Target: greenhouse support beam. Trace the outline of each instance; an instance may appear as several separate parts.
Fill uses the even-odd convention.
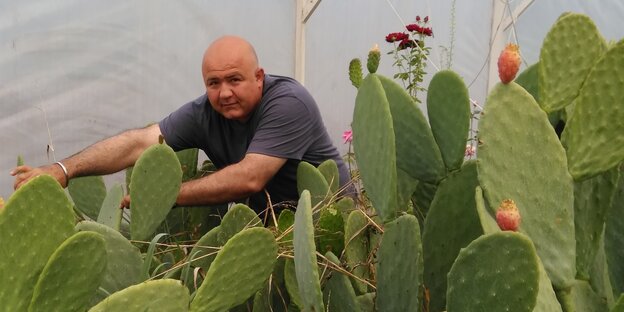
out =
[[[305,76],[305,25],[306,23],[322,0],[296,0],[296,25],[295,56],[296,54],[295,63],[295,78],[302,84],[304,84]]]

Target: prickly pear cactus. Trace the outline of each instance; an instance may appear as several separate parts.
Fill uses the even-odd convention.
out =
[[[236,204],[230,208],[224,216],[220,226],[220,229],[217,234],[218,241],[221,246],[226,244],[227,241],[236,234],[246,228],[257,227],[262,226],[262,222],[255,211],[243,204]]]
[[[91,221],[83,221],[75,225],[76,231],[86,231],[95,232],[99,234],[104,238],[106,254],[106,267],[102,281],[99,287],[107,293],[111,294],[146,280],[149,276],[143,276],[141,270],[143,263],[142,255],[138,248],[133,245],[123,236],[117,231],[107,226]],[[106,297],[105,293],[99,292],[93,298],[93,303],[99,302]]]
[[[175,202],[180,189],[182,175],[182,171],[177,156],[170,147],[164,144],[155,144],[144,151],[136,163],[132,172],[130,185],[131,203],[131,236],[133,240],[145,240],[149,239],[156,229],[165,218]]]
[[[605,252],[607,260],[607,265],[610,279],[615,296],[624,292],[624,262],[621,260],[624,259],[624,163],[620,167],[620,174],[617,189],[613,199],[612,205],[607,213],[604,237]]]
[[[323,290],[324,303],[329,311],[343,311],[347,312],[352,311],[360,311],[356,298],[355,292],[348,276],[338,271],[331,271],[331,275],[328,279]],[[340,260],[331,252],[326,252],[325,257],[335,265],[340,267]]]
[[[134,312],[156,311],[163,312],[181,312],[188,311],[190,297],[188,289],[182,285],[179,281],[171,279],[163,279],[159,280],[152,280],[126,288],[113,294],[89,310],[89,312],[113,312],[117,311]]]
[[[511,199],[516,203],[522,219],[519,231],[531,237],[549,275],[556,288],[563,288],[575,277],[575,251],[576,247],[573,218],[573,188],[572,179],[567,170],[565,153],[545,114],[539,107],[532,96],[516,83],[512,82],[506,85],[498,84],[490,94],[480,122],[479,139],[481,145],[479,149],[478,178],[490,209],[496,209],[504,199]]]
[[[83,311],[87,309],[91,299],[100,285],[105,271],[107,259],[104,238],[96,232],[79,232],[70,237],[61,244],[52,255],[41,273],[35,286],[32,300],[28,312],[43,311],[47,312],[58,311]],[[82,272],[76,275],[76,269],[86,269]]]
[[[305,311],[324,311],[323,299],[320,286],[315,244],[314,239],[314,229],[312,219],[312,210],[310,194],[306,189],[301,194],[295,215],[294,232],[294,260],[297,282],[300,294],[302,306],[301,309]]]
[[[475,197],[476,207],[482,229],[484,234],[490,234],[495,233],[501,231],[493,215],[491,215],[486,205],[483,195],[483,192],[480,186],[475,187]]]
[[[523,234],[512,232],[500,232],[482,236],[478,238],[460,252],[448,275],[447,312],[464,311],[488,311],[531,312],[536,304],[539,288],[539,260],[531,240]]]
[[[192,249],[190,254],[194,260],[193,259],[192,265],[196,267],[200,267],[207,272],[211,264],[216,257],[218,249],[221,245],[218,238],[219,234],[221,230],[221,226],[217,226],[202,236]]]
[[[117,184],[112,186],[104,199],[103,203],[98,215],[97,220],[98,223],[103,224],[112,228],[118,231],[120,230],[120,226],[122,215],[123,210],[119,207],[124,194],[123,192],[123,188],[121,184]]]
[[[460,76],[454,72],[449,70],[444,70],[435,74],[429,85],[427,95],[427,111],[432,132],[436,142],[439,148],[446,167],[448,171],[459,169],[464,159],[466,143],[468,139],[471,115],[470,106],[470,101],[468,90]]]
[[[551,282],[540,259],[539,263],[539,290],[535,307],[533,310],[535,312],[562,312],[562,308],[557,298]]]
[[[62,188],[55,179],[48,175],[41,175],[31,180],[18,189],[8,200],[4,208],[0,212],[0,241],[2,260],[0,264],[0,275],[3,281],[0,285],[0,300],[2,307],[8,311],[26,311],[30,303],[34,288],[40,273],[49,258],[60,244],[74,233],[74,216],[71,204]]]
[[[355,88],[359,88],[362,82],[363,71],[362,68],[361,60],[359,58],[355,58],[350,61],[349,68],[349,78],[352,84]]]
[[[107,193],[105,184],[102,176],[88,176],[84,177],[79,177],[70,180],[67,188],[72,199],[77,209],[92,220],[96,220],[103,202]]]
[[[562,140],[566,147],[569,166],[569,170],[575,180],[582,180],[596,175],[612,168],[624,160],[624,124],[620,121],[624,120],[624,71],[620,70],[624,67],[624,40],[621,40],[602,57],[587,76],[576,102],[574,112],[563,133]]]
[[[442,311],[445,307],[445,299],[447,286],[446,277],[461,248],[465,247],[472,241],[483,234],[480,221],[475,204],[475,188],[478,184],[476,161],[470,161],[465,163],[459,171],[450,173],[448,177],[440,183],[425,222],[422,241],[424,253],[424,282],[430,293],[430,305],[431,311]]]
[[[300,195],[305,189],[310,192],[313,208],[325,199],[330,194],[329,189],[330,191],[329,185],[323,174],[315,167],[311,164],[303,161],[299,163],[297,170],[297,188]]]
[[[187,149],[176,152],[176,156],[177,156],[180,163],[182,172],[183,172],[182,181],[187,181],[192,179],[196,177],[197,173],[198,160],[198,156],[199,150],[196,148],[190,148],[192,149]]]
[[[577,280],[567,289],[558,291],[557,295],[562,305],[564,311],[573,311],[596,312],[608,311],[608,308],[604,299],[600,297],[593,291],[588,282]]]
[[[532,95],[538,104],[540,103],[539,94],[539,81],[538,83],[539,75],[539,63],[535,63],[527,68],[521,72],[515,80],[515,82],[524,88],[528,92]]]
[[[277,244],[273,235],[269,230],[262,227],[256,227],[243,230],[232,237],[218,254],[206,274],[204,281],[198,290],[191,305],[190,311],[199,311],[203,312],[227,310],[244,302],[262,288],[264,283],[272,272],[277,259]]]
[[[333,159],[328,159],[320,164],[318,167],[319,172],[323,175],[329,186],[329,191],[333,194],[338,192],[340,183],[340,179],[338,167],[336,163]]]
[[[419,225],[415,216],[406,214],[386,224],[379,249],[377,268],[377,287],[376,306],[381,311],[410,311],[419,306],[419,292],[423,274],[422,245]]]
[[[369,246],[368,231],[368,220],[362,211],[356,210],[350,213],[345,226],[345,256],[347,265],[352,273],[357,277],[361,279],[368,279],[370,276],[370,271],[368,265]],[[359,294],[367,293],[367,284],[359,280],[353,279],[354,287]]]
[[[587,75],[596,62],[606,49],[606,44],[592,20],[583,14],[568,13],[561,16],[551,28],[545,38],[540,52],[539,73],[539,92],[540,104],[546,112],[552,112],[569,105],[577,95]]]
[[[344,248],[344,221],[341,214],[335,209],[330,206],[325,206],[321,210],[315,235],[317,243],[318,252],[325,253],[328,251],[340,255]]]

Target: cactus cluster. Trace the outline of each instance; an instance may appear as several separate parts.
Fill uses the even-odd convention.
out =
[[[464,160],[471,115],[469,93],[461,77],[448,69],[435,74],[428,88],[426,118],[413,98],[396,82],[375,72],[381,57],[376,49],[370,53],[365,78],[360,60],[352,61],[349,70],[353,85],[358,88],[353,120],[355,156],[363,188],[356,196],[341,198],[337,166],[332,160],[319,164],[301,162],[296,174],[300,198],[295,211],[285,210],[263,221],[245,204],[216,207],[172,207],[182,182],[211,173],[210,162],[198,169],[196,149],[175,153],[163,142],[147,149],[128,175],[126,193],[133,195],[129,215],[118,208],[125,188],[117,183],[107,191],[101,176],[77,179],[69,184],[70,199],[54,179],[45,175],[30,180],[0,206],[0,302],[6,311],[506,311],[624,311],[624,138],[624,75],[624,42],[607,45],[590,18],[569,12],[560,17],[545,38],[538,63],[527,68],[516,80],[497,85],[489,95],[479,123],[477,160]],[[497,208],[513,202],[521,223],[510,227],[497,224]],[[561,138],[554,126],[566,123]]]

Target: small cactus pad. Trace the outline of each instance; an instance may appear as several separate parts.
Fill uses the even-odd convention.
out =
[[[577,280],[568,289],[557,291],[557,295],[564,311],[568,312],[569,311],[598,312],[609,311],[605,300],[597,295],[592,289],[588,282]]]
[[[519,74],[515,81],[518,84],[524,88],[527,92],[533,96],[537,103],[540,103],[539,96],[539,63],[535,63],[527,68]]]
[[[221,230],[221,226],[216,226],[201,237],[199,241],[195,245],[191,251],[190,256],[191,254],[193,259],[192,265],[195,267],[200,267],[207,272],[211,264],[214,260],[216,256],[217,252],[221,245],[218,240],[218,237]]]
[[[475,188],[478,184],[476,162],[472,160],[465,163],[459,171],[450,173],[448,177],[440,183],[426,218],[422,239],[424,254],[424,282],[430,293],[430,307],[432,311],[443,311],[445,306],[446,277],[461,248],[465,247],[483,233],[475,202]]]
[[[221,246],[225,245],[228,240],[236,234],[246,228],[254,227],[258,227],[263,225],[256,212],[244,204],[236,204],[230,208],[224,216],[220,226],[220,230],[217,235],[218,241]]]
[[[604,236],[601,237],[603,238],[600,242],[598,252],[596,255],[595,261],[590,270],[590,278],[589,282],[591,286],[599,296],[606,299],[608,306],[612,306],[617,298],[614,293],[609,275],[609,271],[607,266],[607,262],[604,245]]]
[[[575,180],[581,180],[598,174],[612,168],[624,160],[624,122],[624,70],[624,40],[621,40],[602,57],[589,74],[577,99],[572,117],[568,122],[564,131],[562,139],[567,149],[567,154],[570,172]]]
[[[182,285],[179,281],[171,279],[162,279],[160,280],[152,280],[126,288],[113,294],[89,310],[89,312],[114,312],[118,311],[131,312],[143,312],[147,311],[170,312],[181,312],[188,311],[190,297],[188,289]]]
[[[299,285],[298,287],[297,281],[294,260],[292,259],[286,259],[284,267],[284,282],[291,301],[300,309],[303,307],[303,304],[299,290]]]
[[[123,192],[123,188],[121,184],[117,184],[110,188],[110,189],[103,201],[102,206],[99,212],[97,219],[97,223],[103,224],[112,228],[119,232],[123,209],[120,209],[120,204],[124,194]]]
[[[368,219],[361,210],[355,210],[350,213],[345,226],[345,255],[347,264],[351,272],[357,277],[361,279],[368,279],[370,274],[369,266],[367,264],[369,248],[368,229]],[[367,286],[364,282],[354,279],[353,280],[354,287],[359,294],[363,294],[367,292]]]
[[[134,246],[123,236],[117,231],[104,225],[90,221],[84,221],[77,224],[75,227],[77,231],[90,231],[98,233],[104,238],[107,259],[105,272],[100,287],[110,294],[128,287],[139,283],[147,278],[147,276],[142,276],[141,270],[143,262],[141,254],[138,248]],[[101,301],[105,296],[99,291],[94,298],[95,302]]]
[[[329,185],[329,189],[332,194],[338,192],[340,184],[340,179],[338,167],[336,163],[333,159],[329,159],[319,164],[318,169],[322,174]]]
[[[60,244],[74,233],[74,217],[72,205],[61,187],[55,179],[48,175],[42,175],[34,178],[19,188],[8,200],[4,208],[0,212],[0,254],[2,258],[0,262],[0,306],[7,311],[26,311],[30,303],[34,287],[40,273],[49,258]]]
[[[87,176],[85,177],[79,177],[70,180],[67,188],[72,199],[77,209],[92,220],[96,220],[105,197],[107,193],[106,187],[103,178],[100,176]]]
[[[535,312],[562,312],[562,308],[560,304],[557,299],[556,295],[551,282],[545,270],[541,261],[538,261],[539,267],[539,291],[536,302],[535,307],[533,310]]]
[[[359,58],[355,58],[350,61],[349,66],[349,78],[352,84],[355,88],[359,88],[362,82],[363,71],[362,68],[361,60]]]
[[[279,235],[281,238],[279,241],[280,243],[285,245],[292,246],[293,236],[293,226],[295,218],[295,214],[292,210],[284,209],[280,214],[278,220],[278,225]]]
[[[559,18],[551,28],[545,38],[540,51],[539,72],[539,92],[540,104],[546,112],[552,112],[560,109],[570,104],[577,95],[587,75],[596,62],[606,49],[606,44],[592,20],[587,16],[579,14],[568,14]]]
[[[575,231],[576,235],[576,257],[577,279],[586,280],[590,278],[589,272],[594,263],[596,255],[598,251],[604,228],[606,214],[612,202],[618,180],[618,168],[615,168],[590,179],[575,182],[574,187],[574,193],[575,197],[574,206]]]
[[[621,164],[619,180],[616,192],[613,199],[612,205],[607,213],[604,238],[605,250],[610,278],[614,294],[624,293],[624,260],[624,234],[624,165]]]
[[[490,213],[486,205],[485,201],[483,197],[483,192],[480,186],[475,187],[475,198],[477,213],[478,213],[482,229],[484,234],[490,234],[495,233],[501,231],[494,217]]]
[[[470,106],[470,101],[468,90],[460,76],[454,72],[449,70],[444,70],[435,74],[429,85],[427,95],[427,111],[432,132],[439,148],[447,170],[454,170],[459,169],[464,159],[466,143],[468,139],[471,115]]]
[[[395,217],[397,188],[396,154],[395,137],[392,117],[388,100],[379,76],[370,73],[363,81],[357,93],[352,126],[353,132],[353,145],[362,181],[373,207],[384,220],[390,220]],[[419,150],[425,150],[425,147],[419,146]]]
[[[314,239],[314,232],[310,194],[306,189],[301,194],[295,214],[294,233],[294,259],[296,276],[302,303],[302,310],[307,311],[324,311],[323,304],[323,300],[320,286],[315,244]]]
[[[384,89],[385,97],[388,101],[393,121],[393,125],[396,141],[396,162],[397,166],[405,171],[414,178],[429,183],[436,183],[445,176],[445,168],[441,153],[430,128],[422,112],[409,94],[398,84],[393,80],[383,76],[377,76]],[[461,145],[465,146],[465,142]]]
[[[311,164],[304,161],[299,163],[297,170],[297,187],[299,195],[303,190],[307,190],[310,192],[313,209],[319,203],[323,201],[329,194],[329,186],[327,181],[321,172]]]
[[[534,310],[539,289],[539,261],[531,240],[523,234],[512,232],[501,232],[482,236],[478,238],[460,252],[448,275],[447,312],[472,311],[493,311],[530,312]]]
[[[330,206],[321,208],[321,210],[315,235],[317,240],[317,247],[319,252],[324,253],[328,251],[340,255],[344,248],[344,221],[340,212]]]
[[[206,274],[204,281],[198,290],[191,305],[191,311],[224,311],[244,302],[262,288],[264,283],[273,271],[277,258],[277,244],[273,235],[269,230],[262,227],[256,227],[243,230],[232,237],[218,254]]]
[[[104,240],[100,234],[93,232],[79,232],[64,241],[51,256],[43,270],[35,287],[32,300],[28,312],[77,311],[85,311],[101,282],[105,271],[107,259]]]
[[[610,312],[624,312],[624,293],[622,294],[621,294],[619,298],[614,305]]]
[[[554,285],[559,288],[565,287],[567,281],[573,280],[575,275],[575,248],[573,210],[573,181],[567,170],[565,152],[545,114],[539,107],[532,96],[516,83],[512,82],[506,85],[498,84],[489,95],[480,123],[479,140],[481,144],[479,148],[478,178],[490,209],[496,209],[504,199],[511,199],[517,204],[522,220],[519,231],[528,235],[532,240]]]
[[[177,156],[181,166],[182,173],[183,173],[182,177],[182,181],[187,181],[192,179],[196,177],[197,172],[198,162],[198,153],[200,151],[196,148],[191,148],[176,152],[176,156]]]
[[[386,224],[378,252],[377,275],[377,290],[376,305],[380,311],[410,311],[419,306],[419,291],[422,280],[423,271],[422,248],[419,225],[415,216],[406,214]]]
[[[338,271],[332,271],[330,276],[327,281],[323,290],[324,301],[328,311],[340,311],[351,312],[360,311],[356,298],[356,295],[352,285],[349,279],[345,274]],[[340,266],[340,260],[331,252],[327,252],[325,257],[334,264]]]
[[[164,144],[155,144],[145,150],[136,163],[132,172],[130,185],[131,203],[131,235],[133,240],[145,240],[149,239],[170,211],[175,202],[180,189],[182,175],[182,171],[177,156],[170,147]]]

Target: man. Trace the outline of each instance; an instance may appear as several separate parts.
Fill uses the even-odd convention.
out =
[[[206,94],[184,105],[156,124],[140,129],[129,130],[99,142],[72,156],[57,163],[36,168],[18,166],[10,174],[15,176],[14,189],[18,188],[31,178],[41,174],[51,174],[64,188],[73,177],[114,173],[132,165],[146,148],[157,143],[160,134],[173,149],[200,148],[220,170],[206,177],[182,184],[176,204],[186,206],[225,203],[249,198],[249,205],[259,213],[267,207],[265,189],[270,194],[272,203],[297,200],[296,169],[301,160],[317,165],[328,159],[333,159],[337,162],[340,174],[340,184],[344,185],[349,179],[348,171],[337,150],[333,145],[324,126],[317,106],[310,94],[292,78],[266,75],[258,63],[256,54],[251,44],[239,37],[225,36],[214,41],[205,51],[202,64],[202,73],[206,89]],[[130,199],[126,197],[121,205],[128,208]]]

